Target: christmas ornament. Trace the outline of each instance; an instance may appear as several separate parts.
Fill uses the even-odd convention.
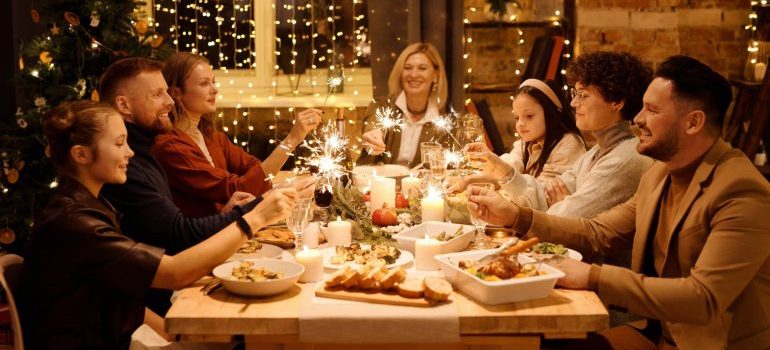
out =
[[[7,174],[6,177],[8,181],[8,183],[13,184],[17,183],[19,179],[19,172],[15,169],[10,169]]]
[[[75,86],[76,86],[76,89],[78,92],[79,97],[82,98],[86,91],[86,83],[85,79],[79,79]]]
[[[16,237],[15,233],[11,228],[7,227],[1,230],[0,231],[0,243],[7,245],[12,243],[15,241]]]
[[[38,97],[35,98],[34,103],[36,107],[42,107],[46,105],[47,100],[43,97],[38,96]]]
[[[148,30],[148,24],[146,21],[142,20],[138,20],[135,24],[134,27],[137,33],[141,35],[144,35]]]
[[[100,22],[100,17],[97,12],[98,11],[92,11],[90,19],[91,19],[90,24],[91,27],[98,27],[98,26]]]
[[[17,123],[20,128],[22,129],[26,129],[28,125],[28,123],[25,119],[21,118],[19,119],[17,119]]]
[[[43,51],[39,54],[39,58],[41,62],[47,65],[51,63],[52,61],[52,57],[48,51]]]
[[[151,42],[151,47],[156,49],[161,46],[164,40],[165,39],[161,36],[155,36]]]
[[[54,35],[59,35],[60,33],[60,29],[56,23],[53,23],[53,24],[50,29],[51,33]]]
[[[77,26],[81,23],[79,17],[74,13],[68,11],[64,13],[64,17],[67,22],[71,25],[73,26]]]
[[[39,23],[40,20],[40,16],[38,11],[34,9],[33,9],[30,11],[31,17],[34,23]]]
[[[19,64],[19,69],[21,72],[24,68],[24,64],[23,57],[20,57],[19,59],[18,66]]]
[[[97,90],[93,90],[91,94],[91,100],[94,101],[99,102],[100,98]]]

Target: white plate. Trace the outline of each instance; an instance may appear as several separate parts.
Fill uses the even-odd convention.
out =
[[[343,264],[332,264],[330,261],[332,257],[336,254],[336,247],[327,247],[320,249],[323,255],[323,264],[324,268],[331,269],[338,269],[343,268],[343,266],[347,264],[354,268],[361,266],[354,262],[347,262]],[[413,255],[408,251],[401,249],[401,253],[398,259],[394,263],[386,265],[387,268],[391,268],[398,267],[405,265],[413,261]],[[360,244],[362,249],[369,249],[370,245],[368,244]]]
[[[357,166],[352,169],[354,175],[362,174],[362,176],[370,176],[376,171],[377,176],[388,177],[401,177],[408,176],[410,169],[402,165],[394,164],[385,164],[381,165],[367,165]]]
[[[567,248],[567,252],[566,257],[570,258],[574,260],[581,261],[583,257],[582,254],[576,251],[569,248]],[[524,254],[528,256],[534,257],[536,258],[537,256],[548,257],[554,254],[541,254],[533,253],[529,252],[531,253]]]
[[[251,259],[258,259],[262,258],[271,259],[280,259],[284,250],[279,247],[274,245],[262,243],[262,247],[258,250],[252,253],[239,253],[237,252],[227,260],[229,261],[236,260],[240,260],[248,258]]]

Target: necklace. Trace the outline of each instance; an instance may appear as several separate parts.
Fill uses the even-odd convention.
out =
[[[610,152],[617,146],[621,143],[627,140],[634,138],[636,136],[629,136],[624,138],[620,139],[607,148],[607,151],[602,154],[602,157]],[[593,154],[592,158],[592,162],[596,162],[601,156],[598,155],[601,153],[601,149],[598,149],[596,153]]]
[[[407,109],[410,114],[415,115],[421,115],[425,113],[428,107],[428,104],[427,101],[424,107],[421,111],[415,111],[408,107],[410,106],[407,103]]]

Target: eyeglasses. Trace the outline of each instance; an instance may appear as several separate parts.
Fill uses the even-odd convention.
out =
[[[574,88],[569,89],[569,93],[571,100],[575,100],[577,103],[581,103],[588,97],[583,90],[578,90]]]

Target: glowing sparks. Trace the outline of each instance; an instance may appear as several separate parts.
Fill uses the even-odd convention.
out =
[[[346,171],[342,164],[345,159],[343,151],[348,143],[348,139],[330,123],[321,128],[320,134],[323,135],[323,139],[314,136],[309,140],[305,140],[302,145],[310,151],[309,157],[300,157],[300,159],[305,161],[306,165],[313,169],[313,173],[325,181],[324,188],[331,189],[332,181],[339,179],[344,175]]]
[[[447,167],[451,167],[458,168],[463,159],[463,157],[461,153],[456,151],[445,150],[444,153],[444,157],[445,163]]]
[[[454,142],[459,146],[461,146],[460,142],[456,139],[452,132],[455,126],[456,121],[460,118],[460,114],[450,109],[450,113],[440,115],[432,119],[431,122],[437,130],[442,131],[449,135]]]
[[[443,196],[442,190],[437,186],[433,184],[429,184],[426,193],[427,193],[426,198],[435,199],[441,199]]]
[[[344,80],[344,76],[337,76],[333,77],[329,77],[327,81],[329,89],[332,90],[341,85]]]
[[[396,113],[395,109],[389,106],[383,106],[377,108],[375,112],[375,127],[383,131],[383,133],[387,133],[387,131],[392,130],[395,132],[399,132],[405,125],[405,122],[402,117],[400,113]]]

